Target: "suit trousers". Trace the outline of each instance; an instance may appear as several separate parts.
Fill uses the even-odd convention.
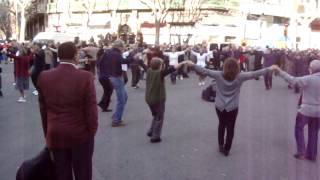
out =
[[[56,180],[73,180],[75,177],[75,180],[91,180],[92,178],[92,159],[94,148],[94,138],[92,138],[85,143],[66,149],[49,149],[52,153],[53,157],[53,161],[56,173]]]
[[[218,134],[218,140],[219,146],[223,146],[224,147],[226,151],[230,151],[234,135],[234,129],[237,116],[238,113],[238,109],[233,110],[229,112],[225,111],[227,110],[221,111],[216,108],[216,111],[219,119]],[[226,134],[226,142],[225,139],[225,129],[227,133]]]
[[[149,107],[151,111],[153,117],[151,125],[149,130],[148,133],[152,134],[152,138],[160,138],[161,134],[164,117],[165,107],[165,103],[163,102],[155,104],[148,104]]]
[[[35,88],[38,90],[37,84],[37,80],[39,76],[40,72],[39,74],[32,74],[31,77],[32,82]]]
[[[170,77],[172,84],[176,84],[176,78],[178,74],[178,73],[176,70],[174,73],[173,71],[170,75]]]
[[[314,118],[305,116],[300,113],[298,113],[296,117],[295,132],[295,136],[297,147],[297,153],[301,155],[305,155],[307,157],[311,159],[316,159],[317,153],[317,148],[318,134],[320,127],[320,118]],[[304,131],[304,127],[308,124],[308,140],[307,149],[305,149]]]
[[[272,72],[270,72],[268,71],[264,76],[264,81],[266,89],[271,89],[272,87]]]
[[[99,103],[98,104],[102,109],[103,110],[107,110],[109,106],[111,98],[112,92],[113,94],[113,88],[112,84],[108,78],[99,78],[99,81],[103,88],[103,95]]]
[[[137,86],[138,82],[139,84],[140,76],[140,69],[139,65],[131,65],[132,78],[131,85],[133,87]]]

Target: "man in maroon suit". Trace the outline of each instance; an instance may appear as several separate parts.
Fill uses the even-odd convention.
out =
[[[58,56],[61,63],[57,68],[42,72],[39,77],[37,84],[39,89],[39,101],[43,127],[45,137],[47,146],[50,150],[55,168],[57,180],[73,180],[73,174],[76,180],[92,180],[92,158],[94,147],[94,137],[96,133],[98,125],[98,121],[96,97],[93,76],[90,72],[83,71],[76,68],[77,60],[76,56],[77,52],[75,45],[71,42],[67,42],[60,45],[58,49]]]

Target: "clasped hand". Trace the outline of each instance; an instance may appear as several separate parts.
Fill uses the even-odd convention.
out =
[[[270,69],[273,71],[279,72],[281,70],[279,66],[277,65],[274,65],[270,66]]]

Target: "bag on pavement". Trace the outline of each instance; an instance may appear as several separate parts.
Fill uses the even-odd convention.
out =
[[[53,164],[50,157],[50,153],[48,149],[49,148],[44,148],[37,156],[31,159],[24,161],[20,167],[18,169],[16,176],[16,180],[53,180],[55,179],[54,175],[55,173]]]
[[[209,85],[209,86],[202,91],[202,99],[209,102],[215,102],[216,92],[214,89],[212,84]]]

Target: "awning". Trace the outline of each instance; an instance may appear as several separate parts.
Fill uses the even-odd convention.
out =
[[[150,23],[146,21],[143,22],[143,24],[142,22],[140,27],[143,28],[155,28],[155,23]],[[162,28],[166,26],[166,23],[161,23],[160,26],[160,28]]]
[[[192,28],[195,24],[195,22],[169,22],[170,26],[192,26]]]

